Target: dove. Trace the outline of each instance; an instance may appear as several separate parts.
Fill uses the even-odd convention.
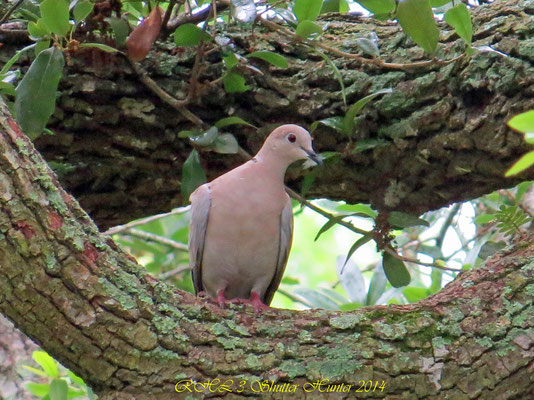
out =
[[[262,147],[252,159],[211,181],[198,187],[190,196],[191,212],[189,239],[190,264],[195,293],[203,292],[216,299],[220,307],[224,308],[227,302],[238,302],[251,304],[256,312],[267,309],[280,283],[288,258],[292,242],[293,220],[291,201],[285,189],[284,178],[287,168],[296,161],[310,159],[318,165],[322,163],[312,146],[312,139],[308,131],[298,125],[288,124],[274,129],[266,139]]]

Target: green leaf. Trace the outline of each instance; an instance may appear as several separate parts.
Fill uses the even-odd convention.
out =
[[[388,145],[390,143],[386,140],[381,138],[368,138],[370,139],[365,139],[357,141],[354,145],[352,152],[352,154],[357,154],[371,149],[383,147]]]
[[[5,95],[16,96],[16,92],[14,87],[13,84],[1,81],[0,82],[0,93],[4,94]]]
[[[38,20],[40,12],[38,6],[34,4],[30,1],[24,1],[18,11],[21,17],[29,22],[35,22]]]
[[[48,374],[44,371],[40,369],[35,368],[27,365],[23,365],[23,368],[37,375],[45,377],[48,377]]]
[[[183,47],[193,46],[197,46],[203,41],[209,41],[211,38],[209,34],[195,25],[191,23],[187,23],[179,26],[176,30],[174,34],[174,40],[176,45]]]
[[[374,305],[383,294],[386,286],[387,280],[385,275],[381,263],[374,268],[374,272],[369,287],[365,303],[365,305]]]
[[[315,52],[321,56],[328,64],[333,71],[340,85],[341,89],[341,93],[344,105],[346,108],[347,103],[346,102],[346,97],[345,88],[343,80],[341,73],[335,64],[326,54],[322,52],[315,48]]]
[[[88,15],[93,11],[94,4],[90,1],[86,0],[84,0],[77,3],[73,11],[74,19],[78,22],[85,20]]]
[[[338,257],[337,270],[339,280],[347,295],[352,302],[361,303],[365,301],[366,294],[365,285],[365,280],[358,266],[354,262],[350,262],[346,268],[341,264],[342,256]],[[341,273],[342,269],[344,273]]]
[[[415,216],[402,212],[392,211],[387,219],[388,223],[397,228],[406,228],[416,226],[429,226],[428,222]]]
[[[410,274],[405,265],[404,262],[396,258],[392,255],[384,251],[383,256],[383,266],[384,272],[388,280],[392,286],[397,288],[405,286],[409,284],[411,280]]]
[[[72,372],[72,371],[69,370],[67,371],[68,375],[72,381],[73,382],[81,386],[86,386],[86,384],[83,379]]]
[[[525,133],[530,132],[534,132],[534,110],[532,110],[515,116],[508,121],[508,126],[513,129],[520,132]],[[534,142],[528,142],[533,144]]]
[[[378,56],[380,55],[380,51],[378,47],[377,42],[371,39],[367,38],[358,38],[355,43],[360,48],[363,52],[372,56]]]
[[[395,0],[358,0],[357,2],[363,7],[370,11],[372,13],[376,15],[385,14],[389,14],[395,10],[396,5]]]
[[[534,144],[534,131],[530,132],[525,132],[524,139],[526,143],[530,144]]]
[[[245,84],[246,82],[243,76],[236,72],[230,71],[225,76],[223,79],[224,86],[227,93],[241,93],[249,90],[251,88]]]
[[[466,5],[463,3],[461,3],[447,10],[444,16],[445,21],[451,26],[455,29],[456,33],[470,45],[472,41],[472,26],[471,17]]]
[[[50,355],[43,351],[34,351],[32,354],[32,358],[39,364],[49,377],[56,378],[59,376],[58,368],[57,363]]]
[[[386,88],[369,95],[362,98],[352,105],[346,113],[344,118],[343,125],[343,130],[345,134],[350,135],[354,130],[355,126],[354,119],[356,116],[363,108],[367,104],[373,99],[380,95],[390,93],[394,90],[391,88]]]
[[[212,126],[207,130],[199,135],[191,137],[190,136],[190,140],[194,145],[199,146],[206,147],[212,145],[219,134],[218,129],[216,126]]]
[[[484,224],[492,222],[494,220],[495,216],[494,214],[482,214],[484,215],[480,215],[475,218],[475,222],[479,224]]]
[[[17,94],[14,106],[18,121],[23,131],[32,139],[34,139],[41,134],[49,118],[55,110],[56,97],[58,84],[61,78],[64,61],[63,53],[54,46],[41,52],[32,63],[29,69],[16,89]]]
[[[370,234],[366,234],[361,237],[356,241],[353,244],[349,250],[345,259],[343,266],[344,267],[350,259],[351,257],[357,249],[372,239],[372,237]]]
[[[184,163],[182,169],[182,179],[181,190],[182,198],[185,200],[189,199],[190,194],[198,187],[206,182],[206,176],[201,165],[200,160],[199,154],[196,150],[192,150],[192,151]]]
[[[37,41],[35,48],[35,56],[37,56],[43,51],[49,48],[50,46],[50,40],[42,40],[38,42]]]
[[[256,128],[255,126],[251,124],[239,117],[233,116],[234,117],[229,117],[223,118],[219,120],[215,123],[215,126],[219,129],[232,125],[246,125],[251,127]]]
[[[339,305],[339,309],[342,311],[352,311],[360,308],[364,306],[362,303],[355,302],[351,302],[349,303],[341,304]]]
[[[50,385],[48,384],[40,384],[32,382],[29,382],[24,384],[25,388],[31,393],[36,396],[41,397],[46,396],[48,393],[50,389]]]
[[[320,229],[313,241],[317,241],[320,236],[331,228],[337,223],[349,215],[338,215],[340,216],[335,216],[327,221]]]
[[[279,68],[288,68],[288,63],[285,57],[279,54],[273,52],[267,51],[256,51],[251,53],[246,57],[258,58],[268,62],[273,65]]]
[[[320,292],[316,290],[302,287],[300,287],[293,290],[293,292],[295,295],[300,297],[310,304],[312,308],[320,308],[328,310],[339,310],[338,304],[329,297]]]
[[[40,5],[41,14],[43,22],[50,30],[52,32],[59,36],[63,37],[67,35],[71,28],[71,24],[69,22],[69,6],[67,0],[44,0]]]
[[[96,48],[103,51],[111,53],[120,51],[108,45],[107,45],[99,43],[83,43],[78,46],[81,48]]]
[[[67,394],[68,396],[68,386],[66,381],[62,379],[54,379],[51,383],[49,392],[50,400],[66,400],[68,399]]]
[[[51,34],[51,33],[50,29],[46,26],[41,17],[37,22],[29,22],[27,27],[30,37],[35,38],[40,38]]]
[[[520,203],[525,193],[531,188],[534,181],[525,181],[527,182],[523,182],[517,186],[517,191],[515,197],[515,201],[518,205]]]
[[[513,165],[505,174],[505,177],[509,177],[518,174],[523,171],[525,170],[534,164],[534,151],[530,151],[524,155],[515,163]]]
[[[321,11],[323,0],[296,0],[292,9],[298,21],[302,21],[306,20],[311,21],[315,21],[319,15]]]
[[[213,146],[213,150],[218,153],[223,154],[237,154],[239,147],[239,145],[235,137],[232,134],[227,133],[219,135],[216,139]]]
[[[332,12],[336,12],[343,13],[348,12],[350,9],[348,5],[346,0],[324,0],[320,13],[321,14]]]
[[[343,128],[343,117],[337,116],[333,117],[331,117],[317,121],[313,122],[310,128],[310,132],[314,132],[314,131],[320,123],[321,124],[331,128],[337,131],[338,132],[342,132]]]
[[[288,276],[284,276],[282,279],[281,283],[284,284],[291,285],[295,285],[300,283],[300,280],[297,278]]]
[[[202,133],[200,133],[196,131],[183,130],[178,133],[178,137],[181,138],[186,138],[191,137],[198,136]]]
[[[430,293],[428,288],[414,287],[409,287],[402,291],[404,295],[408,301],[408,302],[413,303],[418,301],[427,297]]]
[[[69,387],[68,389],[67,398],[70,399],[71,399],[84,396],[86,395],[86,391],[82,389],[76,389]]]
[[[231,69],[239,64],[239,60],[235,53],[231,52],[228,53],[222,56],[225,65],[228,70],[232,70]]]
[[[520,207],[515,205],[511,206],[502,205],[497,213],[494,214],[495,218],[497,222],[497,227],[502,234],[509,235],[514,235],[521,232],[521,226],[532,220]]]
[[[313,22],[308,20],[305,20],[300,22],[297,26],[296,31],[296,35],[304,39],[308,39],[309,38],[313,35],[318,35],[322,33],[322,30],[320,26]]]
[[[318,291],[326,296],[331,299],[338,304],[348,303],[348,299],[346,297],[334,290],[329,288],[328,288],[321,287],[316,290]]]
[[[127,22],[121,18],[111,17],[103,19],[108,22],[112,29],[115,37],[115,43],[117,47],[122,47],[125,45],[129,32],[129,26]]]
[[[368,205],[366,204],[344,204],[337,207],[336,208],[337,211],[355,213],[363,214],[369,217],[374,219],[379,214]]]
[[[433,54],[436,50],[439,39],[439,31],[430,5],[429,0],[399,0],[396,16],[405,33],[417,44],[427,52]]]
[[[436,8],[442,7],[443,6],[451,2],[453,0],[430,0],[431,7]]]

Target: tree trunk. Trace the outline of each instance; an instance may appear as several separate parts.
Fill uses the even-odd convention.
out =
[[[516,185],[520,180],[503,178],[504,171],[526,150],[522,137],[504,125],[511,116],[534,107],[534,33],[532,1],[517,0],[499,1],[473,10],[474,46],[488,46],[507,55],[487,51],[446,64],[436,62],[425,68],[382,68],[321,50],[330,57],[340,70],[348,104],[383,88],[393,88],[394,92],[370,103],[357,118],[357,129],[349,138],[321,125],[315,133],[315,147],[322,152],[337,152],[318,173],[308,196],[369,203],[379,209],[395,209],[417,214],[455,202],[475,198],[496,189]],[[237,53],[245,55],[252,49],[271,50],[284,55],[291,67],[279,70],[258,60],[249,62],[262,70],[262,74],[241,69],[252,89],[245,93],[229,94],[218,84],[207,84],[221,76],[224,70],[219,51],[213,52],[203,60],[196,97],[186,107],[204,122],[199,128],[145,87],[124,57],[86,49],[72,55],[61,84],[61,94],[55,116],[49,125],[56,135],[40,137],[35,144],[59,175],[62,183],[81,203],[102,229],[139,217],[165,211],[185,203],[180,194],[181,167],[192,148],[187,140],[177,137],[181,130],[207,128],[221,118],[232,115],[239,116],[261,128],[239,127],[232,128],[242,146],[252,152],[256,151],[273,126],[290,122],[309,127],[313,121],[345,114],[339,82],[335,74],[312,47],[277,32],[270,32],[259,26],[253,34],[233,29],[228,32]],[[354,42],[375,30],[380,40],[381,58],[390,63],[409,63],[427,60],[421,49],[413,45],[395,24],[378,22],[368,18],[329,15],[321,22],[329,26],[320,43],[353,54],[361,52]],[[159,86],[180,100],[189,92],[195,51],[161,43],[142,64]],[[241,162],[239,157],[202,152],[202,161],[211,179]],[[466,47],[443,22],[442,38],[437,57],[441,60],[450,60],[461,54]],[[290,187],[300,189],[302,174],[295,171],[289,176]],[[534,179],[533,170],[522,175],[522,179]],[[4,52],[13,48],[7,45],[2,48]]]
[[[531,398],[534,394],[534,246],[531,236],[501,252],[481,268],[463,273],[436,296],[411,305],[370,307],[350,312],[270,310],[255,317],[252,310],[237,306],[222,310],[208,301],[171,288],[151,277],[107,237],[101,234],[73,198],[60,188],[57,179],[28,139],[18,128],[2,103],[0,107],[0,236],[0,311],[53,356],[81,377],[104,399],[165,399],[186,398],[174,390],[201,390],[189,394],[196,398],[225,396],[230,399],[260,396],[263,382],[269,380],[279,386],[264,386],[263,397],[274,398],[377,398],[398,399]],[[371,384],[373,391],[357,393]],[[191,380],[212,386],[192,385]]]

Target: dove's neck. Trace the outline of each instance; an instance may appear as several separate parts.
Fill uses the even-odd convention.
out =
[[[286,171],[289,165],[289,163],[285,160],[276,152],[268,148],[263,147],[250,162],[256,162],[264,171],[264,173],[283,184]]]

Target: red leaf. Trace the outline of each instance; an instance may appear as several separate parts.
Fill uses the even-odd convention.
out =
[[[161,29],[162,17],[163,10],[159,7],[154,7],[149,16],[142,21],[132,32],[127,39],[126,43],[128,56],[133,61],[140,61],[145,58],[159,34]]]

